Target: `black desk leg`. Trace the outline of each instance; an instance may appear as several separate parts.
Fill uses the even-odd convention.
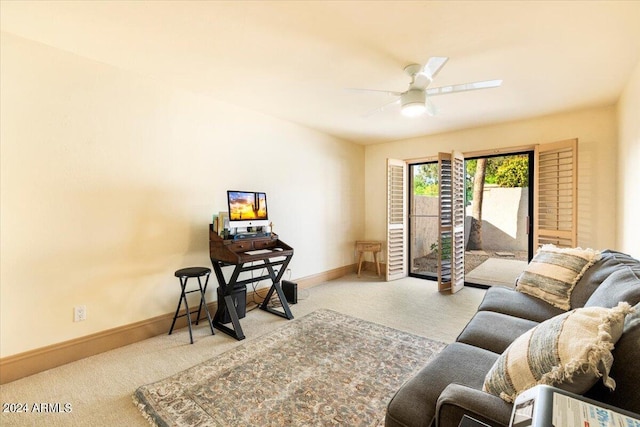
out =
[[[213,326],[238,340],[244,339],[245,337],[241,327],[239,317],[233,299],[233,292],[238,282],[239,273],[248,271],[255,270],[255,266],[245,267],[241,264],[236,264],[229,281],[225,280],[222,270],[223,263],[212,259],[212,263],[221,292],[224,300],[218,302],[218,309],[213,319]],[[290,320],[294,318],[287,301],[281,286],[280,281],[291,259],[291,255],[287,255],[285,259],[277,262],[264,261],[264,266],[268,272],[268,277],[273,282],[264,300],[258,308],[268,312]],[[283,312],[268,306],[269,301],[273,295],[275,291],[282,306]],[[222,308],[226,308],[232,323],[233,329],[221,323],[222,312]],[[278,272],[275,271],[274,266],[280,266]],[[240,281],[240,285],[244,285],[246,281]],[[266,276],[260,278],[268,278]]]
[[[220,315],[218,310],[214,317],[213,322],[214,326],[220,330],[237,339],[238,340],[242,340],[246,338],[241,327],[238,315],[231,295],[227,295],[229,296],[224,296],[224,303],[228,311],[234,329],[228,327],[220,322]]]
[[[246,339],[244,335],[233,299],[232,295],[233,291],[233,287],[226,283],[219,262],[214,262],[213,265],[215,273],[224,297],[222,301],[218,301],[218,309],[217,309],[213,319],[213,326],[238,340]],[[223,303],[230,317],[233,329],[221,323],[221,306]],[[239,272],[237,266],[229,283],[235,283]],[[225,295],[231,291],[230,295]]]

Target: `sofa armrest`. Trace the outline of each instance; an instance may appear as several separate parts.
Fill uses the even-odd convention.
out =
[[[436,427],[457,427],[464,415],[468,415],[476,419],[492,426],[508,426],[510,419],[512,409],[512,405],[495,396],[476,389],[458,384],[452,383],[443,390],[438,399],[436,407]]]

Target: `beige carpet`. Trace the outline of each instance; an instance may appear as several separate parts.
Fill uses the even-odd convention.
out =
[[[37,402],[71,404],[71,411],[66,413],[40,413],[0,414],[0,426],[149,426],[132,401],[130,396],[138,387],[168,377],[269,332],[289,321],[260,310],[250,311],[241,322],[248,340],[239,342],[217,331],[215,336],[211,336],[207,324],[202,324],[194,329],[195,344],[190,345],[187,328],[183,328],[170,335],[163,335],[88,358],[0,386],[0,401],[32,404]],[[300,302],[292,307],[293,314],[298,318],[319,309],[325,308],[443,342],[452,342],[473,315],[484,294],[482,289],[466,288],[454,295],[438,294],[436,282],[407,278],[392,282],[384,282],[367,272],[360,278],[352,275],[299,292]]]

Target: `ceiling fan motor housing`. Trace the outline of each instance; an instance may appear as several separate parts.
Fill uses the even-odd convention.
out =
[[[417,64],[408,64],[404,69],[405,73],[412,77],[421,72],[423,68],[421,65]]]

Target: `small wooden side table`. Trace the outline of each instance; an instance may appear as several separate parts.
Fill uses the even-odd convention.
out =
[[[363,252],[372,252],[376,266],[377,275],[380,276],[380,268],[378,256],[378,253],[382,251],[382,242],[378,241],[356,241],[356,250],[358,253],[358,267],[357,276],[360,277],[361,268],[363,259]]]

